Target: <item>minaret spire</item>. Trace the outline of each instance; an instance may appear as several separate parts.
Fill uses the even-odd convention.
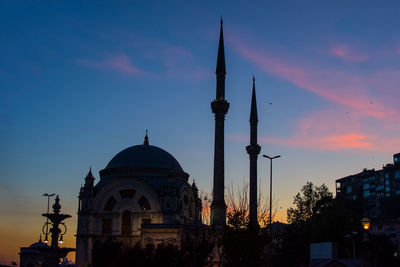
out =
[[[247,153],[249,154],[250,162],[250,209],[249,213],[250,217],[250,226],[258,226],[257,213],[257,162],[258,154],[260,153],[261,147],[257,143],[257,131],[258,119],[256,99],[255,84],[255,79],[253,75],[253,81],[252,96],[250,114],[250,145],[246,147]]]
[[[226,70],[225,59],[224,48],[223,27],[223,21],[221,16],[220,36],[219,40],[218,55],[216,68],[217,82],[216,98],[217,100],[221,98],[225,100],[225,80]]]
[[[251,106],[250,119],[250,123],[256,124],[257,126],[258,122],[258,118],[257,105],[256,100],[255,83],[255,78],[253,75],[253,82],[252,95]],[[256,142],[257,140],[257,135],[255,140]]]
[[[225,79],[226,71],[225,62],[222,20],[221,18],[220,40],[219,38],[218,56],[216,70],[216,77],[217,81],[216,88],[216,98],[211,104],[212,111],[215,115],[215,132],[214,155],[214,165],[213,188],[213,200],[211,204],[211,224],[217,227],[223,227],[226,223],[226,206],[224,198],[224,124],[225,116],[229,108],[229,104],[225,99]]]

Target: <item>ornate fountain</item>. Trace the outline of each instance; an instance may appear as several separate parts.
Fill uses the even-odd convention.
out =
[[[57,194],[53,208],[53,213],[49,213],[49,210],[41,216],[48,218],[42,228],[42,232],[45,236],[45,242],[43,243],[41,239],[37,242],[28,247],[22,247],[20,254],[20,267],[31,266],[42,266],[55,267],[59,265],[60,259],[64,258],[70,252],[76,250],[73,248],[60,247],[59,244],[63,243],[63,236],[67,233],[67,228],[63,221],[71,216],[67,214],[61,214],[60,211],[61,208],[59,196]],[[47,238],[50,233],[51,237],[51,245],[47,246]]]
[[[63,234],[64,236],[67,230],[66,225],[62,222],[66,219],[71,217],[70,215],[66,214],[60,214],[61,205],[59,203],[60,200],[58,194],[53,205],[53,213],[45,213],[41,215],[45,217],[48,219],[44,225],[42,229],[42,231],[46,236],[46,238],[50,232],[51,234],[51,248],[59,248],[59,247],[58,243],[62,243],[63,241]],[[63,231],[59,228],[61,226],[64,228]],[[53,228],[49,229],[49,227],[50,226]]]

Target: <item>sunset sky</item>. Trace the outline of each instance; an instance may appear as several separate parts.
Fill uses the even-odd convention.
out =
[[[392,163],[392,154],[400,152],[400,31],[400,1],[350,1],[346,0],[304,1],[104,1],[2,1],[0,6],[0,261],[18,260],[18,248],[38,241],[44,218],[39,215],[45,211],[47,202],[42,193],[60,194],[62,212],[73,215],[67,222],[66,246],[75,246],[77,197],[90,165],[98,182],[98,173],[114,155],[126,147],[142,143],[146,128],[149,132],[150,144],[161,147],[173,155],[202,191],[211,192],[213,165],[214,119],[210,106],[215,94],[215,76],[220,16],[224,21],[226,68],[226,98],[231,104],[225,122],[225,153],[226,185],[240,186],[248,180],[249,162],[245,147],[249,142],[249,120],[252,74],[256,79],[261,154],[283,157],[274,161],[274,196],[281,220],[293,197],[308,180],[320,186],[323,182],[334,192],[336,179],[359,172],[364,168],[381,168],[383,164]],[[259,156],[258,170],[263,192],[268,190],[269,162]]]

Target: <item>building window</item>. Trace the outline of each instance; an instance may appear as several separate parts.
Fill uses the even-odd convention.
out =
[[[352,188],[350,184],[348,187],[347,185],[347,193],[351,193],[352,192]]]
[[[151,224],[151,218],[143,218],[142,220],[142,224]]]
[[[136,192],[136,190],[130,189],[123,189],[125,190],[120,190],[120,193],[121,199],[129,199],[134,197]]]
[[[104,207],[104,210],[107,211],[112,211],[112,210],[114,207],[116,203],[116,201],[114,197],[115,196],[111,196],[107,201]]]
[[[395,179],[400,179],[400,170],[396,170],[395,173]]]
[[[368,197],[370,194],[369,190],[365,190],[363,194],[364,197]]]
[[[112,219],[110,218],[103,218],[102,221],[102,234],[111,234],[112,230]]]
[[[365,189],[369,189],[369,184],[367,183],[363,185],[364,190]]]
[[[146,211],[151,209],[150,203],[149,202],[145,196],[143,196],[139,199],[138,203],[143,211]]]
[[[131,212],[127,210],[124,210],[122,214],[122,220],[121,233],[124,234],[131,234]]]

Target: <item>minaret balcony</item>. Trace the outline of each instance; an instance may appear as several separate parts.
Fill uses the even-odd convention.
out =
[[[212,112],[216,114],[217,114],[221,113],[226,114],[229,108],[229,102],[222,98],[218,98],[220,99],[216,99],[213,101],[211,103]]]
[[[258,144],[256,145],[250,145],[246,147],[246,150],[249,155],[258,155],[260,153],[261,149],[261,148]]]

